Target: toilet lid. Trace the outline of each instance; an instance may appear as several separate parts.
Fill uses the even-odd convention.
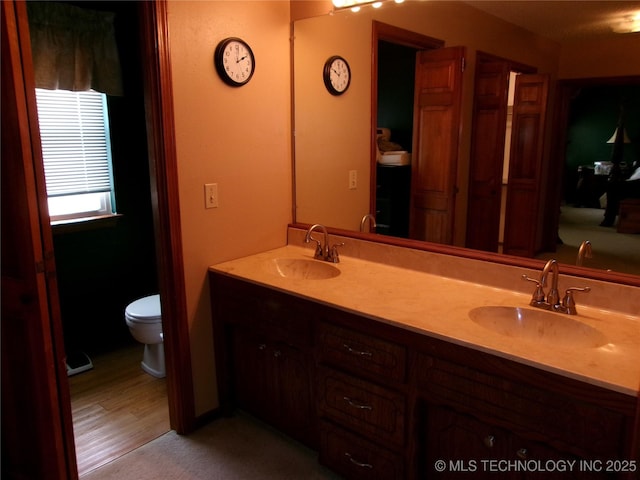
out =
[[[143,322],[148,322],[148,323],[161,321],[161,307],[159,294],[156,294],[138,299],[127,306],[125,312],[126,317],[132,320]]]

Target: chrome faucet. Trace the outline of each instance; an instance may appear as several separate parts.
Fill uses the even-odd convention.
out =
[[[339,256],[337,248],[340,246],[344,245],[344,243],[335,244],[330,247],[328,233],[325,226],[318,224],[314,224],[307,230],[305,238],[305,243],[310,243],[312,240],[316,242],[316,249],[313,258],[334,263],[339,263]],[[316,230],[320,230],[323,235],[323,242],[320,241],[312,237],[312,233]]]
[[[540,276],[540,283],[543,289],[546,287],[547,279],[550,271],[553,275],[552,284],[546,298],[546,302],[554,309],[559,305],[559,298],[558,285],[559,269],[557,260],[551,258],[545,265]]]
[[[377,226],[374,215],[370,213],[367,213],[362,217],[360,225],[360,232],[365,232],[364,228],[367,221],[368,219],[369,221],[369,230],[370,232],[373,228],[374,233]]]
[[[576,263],[577,266],[582,266],[584,258],[593,258],[592,247],[592,243],[588,240],[584,240],[581,244],[579,248]]]
[[[537,308],[541,308],[571,315],[577,314],[576,304],[573,295],[573,291],[586,292],[591,291],[590,287],[570,287],[565,291],[565,295],[561,302],[558,289],[559,267],[556,259],[551,259],[545,265],[538,280],[530,278],[526,275],[521,276],[523,280],[530,281],[536,284],[536,288],[529,304]],[[553,276],[552,284],[547,295],[544,290],[547,285],[547,278],[550,272]]]

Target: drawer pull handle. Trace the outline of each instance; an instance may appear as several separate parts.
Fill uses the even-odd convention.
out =
[[[266,349],[266,344],[262,343],[258,345],[258,349],[261,350],[261,351]]]
[[[516,453],[517,457],[523,460],[526,460],[528,455],[528,452],[526,448],[520,448]]]
[[[489,435],[485,437],[483,441],[484,445],[489,448],[493,448],[495,444],[495,438],[493,435]]]
[[[360,462],[356,460],[352,457],[350,453],[346,452],[345,451],[345,456],[348,457],[350,462],[355,465],[359,467],[364,468],[373,469],[373,465],[372,464]]]
[[[370,357],[373,356],[371,352],[364,351],[360,351],[352,348],[351,346],[347,344],[343,344],[343,347],[350,353],[354,354],[354,355]]]
[[[364,404],[360,404],[353,401],[348,397],[344,396],[343,399],[346,402],[352,407],[357,409],[372,410],[372,406]]]

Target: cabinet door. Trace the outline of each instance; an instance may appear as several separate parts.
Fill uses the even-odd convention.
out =
[[[250,333],[242,329],[233,329],[233,350],[232,354],[234,369],[233,375],[234,392],[237,406],[266,421],[271,421],[275,420],[273,412],[277,412],[277,402],[276,379],[272,357],[269,353],[267,341],[264,337]]]
[[[424,467],[427,478],[443,478],[450,479],[461,478],[486,479],[495,478],[495,473],[485,472],[483,461],[495,460],[507,457],[509,448],[507,432],[503,430],[483,423],[471,417],[460,414],[450,409],[438,406],[428,405],[427,410],[425,430],[426,434],[426,463]],[[520,478],[511,476],[508,478]]]
[[[316,426],[316,418],[313,400],[311,364],[306,354],[293,346],[282,342],[278,342],[272,346],[272,354],[277,381],[276,404],[275,403],[277,422],[281,429],[298,440],[308,445],[315,447],[317,443]]]
[[[310,446],[317,444],[315,427],[316,423],[312,399],[310,364],[305,353],[284,342],[272,342],[265,337],[237,327],[233,332],[234,392],[238,406],[296,439]]]

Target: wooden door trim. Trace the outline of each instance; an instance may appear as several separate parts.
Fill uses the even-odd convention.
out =
[[[72,421],[53,253],[53,242],[45,193],[43,165],[41,159],[40,139],[38,132],[34,77],[32,66],[26,6],[24,2],[2,1],[2,114],[5,121],[2,134],[3,226],[6,235],[2,269],[2,444],[3,473],[27,477],[77,479],[77,474]],[[5,254],[14,258],[5,263]],[[5,181],[10,182],[11,187],[6,189]]]
[[[155,2],[140,2],[141,36],[142,58],[147,59],[143,67],[149,160],[152,196],[155,206],[153,210],[157,255],[160,295],[162,304],[164,341],[170,423],[172,429],[181,434],[189,433],[196,427],[190,341],[189,337],[183,253],[182,249],[177,159],[175,136],[168,19],[166,0],[160,0]]]

